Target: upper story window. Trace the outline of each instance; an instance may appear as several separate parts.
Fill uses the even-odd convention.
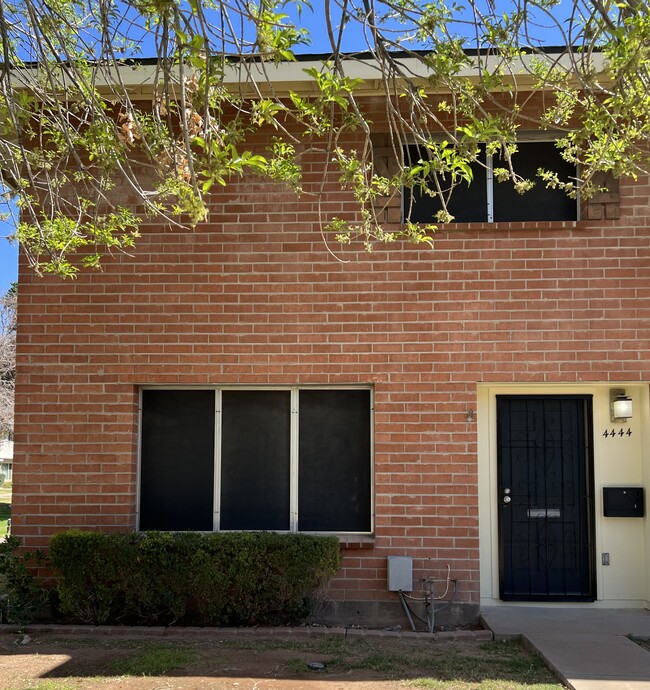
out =
[[[578,220],[578,205],[576,200],[569,198],[563,190],[548,188],[536,173],[540,168],[556,172],[560,180],[568,182],[576,179],[576,167],[564,160],[554,142],[546,141],[518,142],[518,151],[512,156],[514,169],[521,177],[535,181],[535,187],[523,194],[517,193],[511,181],[499,182],[493,174],[494,168],[505,167],[498,156],[487,155],[483,152],[480,162],[472,163],[473,179],[470,185],[462,182],[456,186],[447,205],[447,209],[456,223],[491,222],[556,221]],[[417,189],[404,189],[404,211],[412,223],[435,223],[442,206],[438,197],[423,194]],[[411,160],[419,159],[418,147],[414,146],[408,149]],[[440,176],[439,183],[443,190],[449,187],[449,181]]]
[[[144,389],[142,395],[139,500],[139,529],[172,531],[255,530],[350,533],[370,533],[372,528],[371,459],[371,390],[367,388],[213,389]]]

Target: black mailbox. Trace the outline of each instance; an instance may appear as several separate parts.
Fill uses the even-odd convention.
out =
[[[627,517],[644,518],[644,490],[640,487],[603,487],[603,495],[604,517]]]

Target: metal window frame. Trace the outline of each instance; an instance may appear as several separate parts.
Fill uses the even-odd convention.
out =
[[[301,390],[369,390],[370,455],[370,532],[327,532],[323,531],[302,533],[309,534],[355,536],[368,536],[374,534],[375,522],[375,495],[374,420],[374,386],[366,384],[316,385],[271,385],[267,386],[251,385],[146,385],[139,385],[137,447],[136,502],[136,512],[135,529],[139,531],[140,515],[141,473],[143,390],[211,390],[215,392],[214,478],[213,483],[213,532],[220,532],[220,509],[222,417],[222,392],[229,390],[243,391],[281,390],[290,392],[290,496],[288,509],[290,513],[290,533],[298,533],[299,507],[299,456],[299,399]]]

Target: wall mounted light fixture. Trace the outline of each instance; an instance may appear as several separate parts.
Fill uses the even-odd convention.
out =
[[[626,393],[624,389],[610,389],[610,416],[612,422],[624,422],[633,417],[632,400]]]

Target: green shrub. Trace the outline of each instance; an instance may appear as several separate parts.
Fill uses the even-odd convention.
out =
[[[86,623],[170,624],[176,622],[207,625],[272,625],[296,621],[308,615],[315,600],[339,567],[339,546],[337,538],[265,532],[200,534],[151,532],[107,535],[93,532],[71,531],[54,535],[50,545],[50,557],[56,576],[61,611],[64,615]]]
[[[0,622],[28,624],[42,613],[48,602],[48,591],[41,584],[34,574],[35,569],[45,564],[47,558],[41,551],[27,551],[19,552],[20,541],[17,537],[7,536],[0,543]]]

